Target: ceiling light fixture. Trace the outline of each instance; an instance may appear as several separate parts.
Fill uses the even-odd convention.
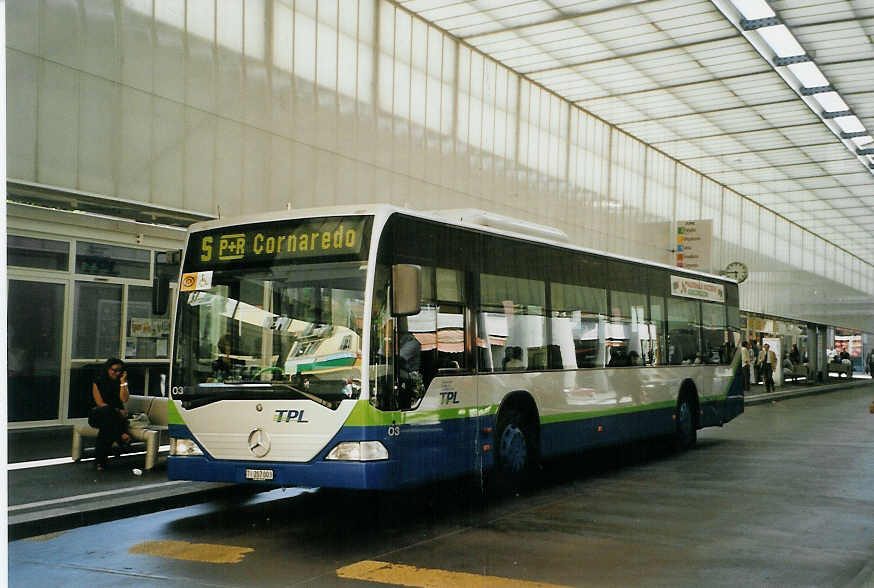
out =
[[[780,24],[776,26],[770,26],[758,29],[757,31],[775,53],[779,57],[783,58],[801,55],[805,55],[805,52],[794,36],[785,25]]]
[[[808,88],[828,86],[829,82],[814,62],[809,62],[792,64],[788,65],[788,69],[795,75],[804,87]]]
[[[775,17],[775,13],[765,0],[732,0],[732,2],[737,9],[743,16],[746,20],[754,20]]]
[[[815,94],[813,97],[822,107],[825,112],[848,112],[849,108],[846,103],[836,91],[832,91],[830,92]]]
[[[842,131],[846,133],[856,133],[865,131],[865,128],[856,115],[840,117],[834,119],[835,123],[839,126]]]
[[[837,91],[832,87],[824,73],[807,53],[787,26],[783,24],[779,17],[766,0],[711,0],[728,19],[732,21],[763,58],[770,61],[775,70],[783,79],[823,121],[826,125],[865,166],[874,170],[874,133],[868,131]],[[733,6],[734,11],[728,8],[729,3]]]

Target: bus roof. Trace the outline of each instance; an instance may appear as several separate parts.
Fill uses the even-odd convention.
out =
[[[370,215],[386,219],[392,214],[397,213],[454,226],[472,229],[481,232],[510,237],[534,243],[545,244],[559,248],[598,255],[618,260],[633,262],[731,283],[738,283],[734,279],[724,276],[652,261],[584,247],[560,240],[545,238],[538,235],[547,234],[551,228],[517,219],[520,227],[527,226],[540,228],[539,234],[532,234],[458,220],[459,209],[426,211],[415,210],[384,203],[371,203],[369,204],[343,205],[283,210],[211,220],[195,223],[189,226],[189,233],[215,229],[227,226],[236,226],[267,222],[326,216],[347,216]],[[481,211],[483,215],[498,216],[486,211]],[[558,229],[552,229],[557,234],[562,232]],[[509,220],[514,220],[509,217],[500,217]],[[463,209],[469,213],[473,211]]]

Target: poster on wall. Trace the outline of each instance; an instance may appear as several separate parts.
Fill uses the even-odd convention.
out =
[[[712,272],[712,220],[690,220],[688,221],[678,221],[677,225],[676,246],[676,266],[698,271],[707,272]]]

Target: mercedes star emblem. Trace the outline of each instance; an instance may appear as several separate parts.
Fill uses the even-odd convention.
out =
[[[248,446],[251,453],[256,457],[260,458],[265,456],[270,451],[271,443],[269,435],[260,428],[256,428],[249,434],[248,441]]]

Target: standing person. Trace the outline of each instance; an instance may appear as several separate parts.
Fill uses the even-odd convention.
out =
[[[757,384],[760,382],[760,369],[758,361],[759,351],[755,338],[750,338],[750,349],[751,359],[753,362],[752,368],[754,377],[753,382]]]
[[[866,370],[869,375],[874,379],[874,347],[869,352],[867,356],[866,363]]]
[[[129,392],[126,373],[122,361],[116,358],[111,358],[106,361],[98,378],[92,384],[92,398],[94,405],[90,412],[88,421],[91,426],[98,429],[98,433],[96,445],[96,469],[101,472],[107,465],[108,454],[113,443],[126,444],[130,443],[130,437],[127,432],[127,413],[123,405],[129,398]]]
[[[775,353],[770,350],[770,346],[766,343],[759,355],[757,364],[760,366],[760,372],[763,378],[766,390],[766,392],[774,392],[773,372],[776,366],[777,359]]]
[[[742,341],[741,357],[742,365],[743,389],[745,391],[750,391],[750,353],[748,341]]]

